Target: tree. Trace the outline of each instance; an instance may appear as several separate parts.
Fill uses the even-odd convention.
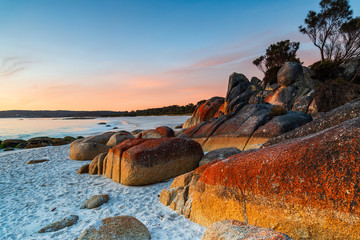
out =
[[[360,48],[359,41],[359,36],[360,22],[359,18],[352,19],[352,13],[348,0],[320,0],[320,9],[319,13],[312,11],[309,12],[305,20],[305,26],[299,26],[300,32],[309,36],[310,39],[313,43],[320,51],[321,57],[321,61],[329,60],[341,63],[348,59],[359,55]]]
[[[299,62],[300,62],[300,58],[296,58],[296,53],[299,48],[300,43],[298,42],[290,42],[290,40],[286,40],[278,42],[275,44],[271,44],[266,50],[266,54],[261,56],[253,61],[254,66],[255,65],[264,73],[270,69],[282,66],[286,61]]]

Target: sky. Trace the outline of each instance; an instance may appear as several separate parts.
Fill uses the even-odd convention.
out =
[[[320,59],[319,53],[306,36],[298,32],[298,26],[302,24],[309,10],[318,10],[319,1],[309,0],[274,0],[270,1],[256,0],[120,0],[0,0],[0,110],[104,110],[123,111],[192,103],[215,96],[225,96],[229,74],[233,72],[244,73],[250,80],[253,75],[262,79],[263,75],[251,62],[263,53],[270,44],[287,39],[300,42],[299,56],[306,66]],[[349,0],[355,16],[360,16],[360,0]]]

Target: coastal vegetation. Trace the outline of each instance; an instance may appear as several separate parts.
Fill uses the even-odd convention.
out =
[[[182,115],[191,114],[195,109],[196,105],[191,103],[183,106],[174,105],[157,108],[151,108],[143,110],[125,111],[62,111],[64,110],[54,111],[42,110],[37,111],[23,110],[18,110],[0,111],[0,118],[67,118],[71,117],[76,118],[101,117],[113,117],[138,116],[161,115]]]

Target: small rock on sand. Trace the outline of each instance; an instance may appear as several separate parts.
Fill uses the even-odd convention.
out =
[[[54,232],[62,229],[73,225],[78,221],[79,217],[76,215],[71,215],[69,216],[64,218],[48,225],[42,228],[37,232],[40,233]]]
[[[43,159],[39,160],[32,160],[26,163],[27,164],[33,164],[45,162],[50,161],[47,159]]]
[[[78,239],[79,240],[101,239],[104,240],[121,239],[142,240],[148,240],[152,238],[146,226],[137,219],[131,216],[119,216],[113,217],[106,218],[95,224],[89,227],[84,229],[84,230]]]
[[[82,209],[86,208],[90,209],[98,207],[107,202],[108,202],[109,198],[110,197],[106,194],[104,195],[95,195],[89,199],[84,203],[81,205],[80,209]]]

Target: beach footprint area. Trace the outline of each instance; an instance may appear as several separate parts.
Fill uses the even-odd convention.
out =
[[[158,197],[162,189],[169,188],[172,180],[142,187],[131,187],[122,185],[102,176],[91,176],[87,174],[77,175],[78,168],[91,161],[74,161],[69,159],[69,145],[54,147],[48,147],[11,152],[0,153],[0,239],[76,239],[87,226],[91,225],[104,218],[126,215],[132,216],[140,220],[148,229],[153,239],[201,239],[206,228],[192,222],[182,216],[178,216],[175,212],[161,204]],[[38,233],[40,228],[71,215],[77,215],[80,219],[73,225],[54,232],[44,233]],[[93,195],[109,194],[109,201],[101,206],[93,209],[80,209],[81,205]],[[25,164],[32,160],[44,160],[48,161],[32,164]]]

